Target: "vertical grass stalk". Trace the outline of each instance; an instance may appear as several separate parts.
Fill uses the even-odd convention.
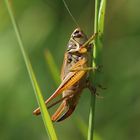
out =
[[[19,46],[21,50],[28,73],[34,90],[37,100],[41,110],[42,117],[46,130],[48,133],[49,138],[52,140],[57,140],[57,137],[51,120],[48,112],[45,105],[41,92],[39,87],[35,76],[30,62],[28,57],[24,49],[24,47],[20,32],[18,26],[17,22],[16,21],[13,13],[12,10],[11,6],[8,0],[5,0],[5,3],[11,19],[14,30],[19,44]]]
[[[99,34],[96,36],[98,37],[96,37],[94,42],[93,57],[94,58],[93,67],[101,65],[101,58],[103,43],[103,39],[104,23],[105,10],[106,4],[106,0],[95,0],[95,10],[94,27],[94,32]],[[88,140],[93,140],[94,126],[95,122],[94,124],[95,109],[95,105],[96,97],[91,95],[90,112],[89,117],[89,121],[88,136]],[[97,84],[99,80],[98,77],[98,73],[95,72],[91,77],[92,80],[96,87],[96,83]]]
[[[45,55],[46,61],[50,70],[52,77],[57,86],[60,84],[61,80],[60,79],[60,74],[59,76],[60,73],[57,66],[56,65],[56,64],[53,57],[51,53],[47,48],[45,51]]]

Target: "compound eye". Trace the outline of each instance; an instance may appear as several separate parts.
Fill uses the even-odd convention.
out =
[[[81,31],[77,30],[73,33],[75,34],[79,34],[79,32]]]
[[[81,31],[77,30],[73,33],[73,37],[79,38],[83,36]]]

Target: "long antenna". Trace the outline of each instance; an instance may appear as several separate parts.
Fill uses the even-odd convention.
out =
[[[74,17],[71,12],[65,0],[62,0],[64,4],[64,5],[72,19],[77,26],[78,28],[79,26],[79,25]]]

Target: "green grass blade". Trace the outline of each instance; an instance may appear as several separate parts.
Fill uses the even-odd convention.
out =
[[[106,0],[95,0],[95,11],[94,28],[94,32],[99,34],[98,35],[96,39],[95,38],[94,46],[93,55],[94,59],[93,66],[97,66],[101,64],[101,55],[103,44],[103,39],[104,23],[105,10],[106,4]],[[94,124],[95,108],[95,104],[96,98],[95,96],[91,96],[90,110],[89,121],[88,136],[88,140],[93,140]],[[99,80],[98,77],[97,73],[94,73],[94,75],[91,75],[91,79],[93,82],[94,83],[98,83]]]
[[[46,49],[45,54],[46,61],[50,70],[52,76],[57,86],[58,85],[60,84],[60,79],[58,67],[57,67],[53,57],[50,51]]]
[[[46,108],[46,106],[44,102],[44,100],[42,96],[42,94],[38,85],[36,78],[32,69],[32,67],[28,61],[31,76],[32,80],[31,79],[33,87],[36,94],[35,93],[39,106],[40,106],[42,118],[44,122],[45,127],[49,135],[50,139],[55,140],[57,140],[57,138],[52,122],[48,112]]]
[[[85,140],[87,138],[87,134],[88,126],[84,121],[80,115],[76,115],[75,120],[76,125],[79,130],[83,136]]]
[[[45,127],[48,133],[50,139],[55,140],[57,140],[57,137],[51,120],[48,112],[45,105],[41,92],[39,87],[35,76],[30,62],[27,55],[26,56],[26,52],[25,52],[23,43],[20,33],[18,26],[15,19],[12,11],[11,8],[10,4],[8,0],[5,0],[6,6],[8,10],[13,26],[14,29],[16,34],[19,45],[25,62],[29,75],[33,88],[35,92],[36,97],[39,105],[41,109],[41,112]]]
[[[88,133],[88,140],[93,140],[94,127],[94,123],[95,109],[95,105],[96,97],[91,95],[90,110],[89,118]],[[95,12],[94,27],[94,32],[97,33],[98,29],[97,31],[98,27],[98,11],[99,7],[98,9],[99,5],[99,0],[95,0]],[[93,56],[96,60],[96,48],[97,50],[96,45],[96,37],[95,40],[94,47],[93,54],[94,52]],[[96,76],[95,75],[95,72],[94,75],[90,76],[92,82],[93,80],[93,84],[94,82],[93,76]],[[96,66],[96,61],[93,61],[93,66],[97,67]]]
[[[107,0],[102,0],[100,4],[99,14],[98,21],[98,29],[100,39],[102,34],[103,36],[104,29],[104,25],[105,15],[106,1]]]

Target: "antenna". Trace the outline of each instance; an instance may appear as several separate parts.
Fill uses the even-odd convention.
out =
[[[77,26],[78,28],[79,26],[79,25],[74,17],[71,12],[65,0],[62,0],[64,4],[64,5],[72,19]]]

